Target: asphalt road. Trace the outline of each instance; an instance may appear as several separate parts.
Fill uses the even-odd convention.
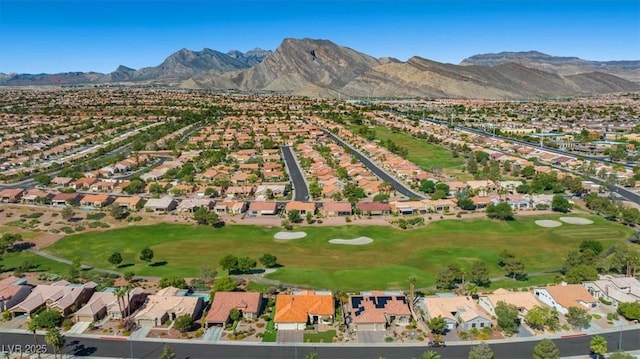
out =
[[[303,174],[300,169],[291,149],[289,146],[282,146],[281,148],[286,165],[290,175],[294,190],[294,200],[299,201],[308,201],[310,197],[306,182]]]
[[[300,346],[267,344],[235,345],[204,343],[195,341],[190,343],[168,342],[179,358],[224,358],[245,359],[264,358],[268,359],[293,358],[304,358],[309,352],[317,352],[319,358],[348,359],[368,359],[380,357],[404,359],[417,358],[428,348],[424,346],[412,346],[375,345],[357,346],[347,344],[343,346],[302,344]],[[155,341],[104,340],[106,339],[68,336],[63,350],[64,354],[80,357],[145,358],[158,358],[162,350],[163,342]],[[490,344],[497,358],[521,359],[531,358],[533,348],[539,341],[534,341]],[[26,333],[0,333],[0,350],[17,354],[19,347],[24,354],[27,348],[33,350],[35,342],[32,334]],[[622,339],[622,349],[627,351],[640,349],[640,329],[602,334],[607,340],[610,353],[618,349],[619,339]],[[554,340],[563,357],[568,356],[588,355],[590,336],[581,336]],[[442,354],[443,358],[467,358],[469,350],[473,344],[432,349]],[[43,335],[38,335],[38,341],[40,345],[46,344]],[[52,353],[52,349],[48,345],[46,353]]]
[[[341,146],[349,151],[353,155],[379,178],[390,183],[397,192],[406,197],[411,198],[425,198],[424,196],[416,192],[415,192],[405,185],[391,176],[374,163],[368,158],[358,151],[326,129],[322,130]]]

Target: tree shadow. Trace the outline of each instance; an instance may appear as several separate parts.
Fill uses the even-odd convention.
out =
[[[154,267],[164,266],[168,264],[168,262],[166,261],[159,261],[149,264],[149,266]]]
[[[35,247],[35,243],[31,242],[19,242],[21,243],[16,243],[10,248],[9,248],[8,252],[18,252],[26,250],[30,248]]]
[[[91,356],[97,351],[97,347],[87,347],[83,344],[77,344],[79,345],[75,345],[72,351],[73,355],[76,356]]]
[[[121,264],[117,266],[118,269],[122,268],[126,268],[136,265],[133,263],[124,263],[126,264]]]

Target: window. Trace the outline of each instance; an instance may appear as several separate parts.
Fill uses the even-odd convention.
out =
[[[472,323],[472,328],[475,328],[476,327],[476,323]]]

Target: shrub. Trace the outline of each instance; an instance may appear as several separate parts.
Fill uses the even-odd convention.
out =
[[[205,331],[201,328],[195,331],[194,336],[195,338],[199,338],[203,336],[204,332]]]
[[[103,212],[97,212],[95,213],[88,213],[86,217],[87,220],[99,220],[105,217],[107,213]]]
[[[600,297],[599,300],[602,303],[606,305],[611,305],[612,303],[612,302],[607,300],[604,298]]]

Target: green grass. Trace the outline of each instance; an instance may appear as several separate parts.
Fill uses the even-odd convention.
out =
[[[380,140],[391,140],[397,145],[404,147],[408,150],[407,159],[426,170],[434,168],[461,168],[464,163],[463,157],[454,158],[452,152],[442,147],[430,143],[425,140],[417,139],[408,134],[397,132],[393,132],[386,128],[379,126],[375,126],[376,138]]]
[[[50,272],[60,274],[67,274],[69,265],[51,260],[26,251],[22,251],[20,252],[10,252],[3,255],[0,263],[2,271],[12,271],[19,266],[25,261],[30,261],[35,266],[29,271],[36,272]]]
[[[477,258],[487,262],[492,277],[501,276],[505,272],[497,265],[499,252],[508,248],[522,258],[529,272],[541,272],[559,269],[566,251],[579,247],[580,242],[587,238],[601,241],[605,248],[628,237],[631,231],[622,225],[593,216],[588,216],[595,224],[584,226],[565,224],[556,228],[541,228],[533,222],[539,218],[557,219],[559,214],[540,217],[520,217],[514,222],[497,222],[484,219],[438,221],[418,229],[405,231],[391,227],[361,226],[317,227],[303,227],[299,229],[309,234],[304,238],[282,243],[272,239],[278,228],[233,225],[218,229],[209,227],[169,224],[159,224],[72,235],[65,237],[45,250],[66,258],[83,258],[83,264],[105,268],[112,268],[106,259],[114,252],[120,252],[124,258],[122,271],[132,271],[138,275],[195,277],[203,265],[218,266],[220,258],[228,254],[258,258],[267,252],[275,255],[283,266],[267,277],[287,283],[316,288],[348,290],[379,289],[402,289],[408,287],[407,278],[414,273],[418,278],[416,288],[425,288],[433,285],[440,270],[448,264],[457,263],[466,268]],[[353,238],[365,235],[374,239],[372,244],[362,246],[330,245],[327,240],[334,238]],[[165,262],[153,267],[139,260],[140,250],[148,245],[155,253],[154,261]]]
[[[490,288],[495,289],[501,288],[510,289],[527,287],[538,286],[543,286],[549,284],[553,284],[555,278],[559,273],[557,274],[548,274],[536,276],[531,276],[526,280],[522,281],[511,279],[505,279],[492,282]],[[479,289],[482,291],[482,288]]]
[[[304,333],[304,334],[303,338],[304,342],[320,343],[331,343],[336,335],[336,331],[334,330],[326,330],[328,331],[313,333]]]
[[[275,310],[272,310],[271,314],[270,315],[270,319],[267,323],[262,341],[263,342],[276,342],[277,340],[277,332],[275,328],[275,324],[273,320],[275,314]]]

